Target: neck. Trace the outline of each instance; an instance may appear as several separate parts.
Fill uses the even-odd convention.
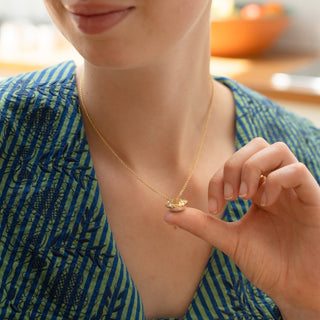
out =
[[[169,154],[168,162],[187,157],[192,159],[200,140],[211,96],[212,87],[208,68],[210,56],[207,38],[204,37],[204,44],[198,48],[182,46],[163,56],[151,65],[123,70],[116,70],[96,67],[85,61],[83,68],[78,70],[79,75],[78,79],[82,78],[83,98],[89,113],[94,122],[105,138],[121,157],[130,163],[139,155],[145,159],[155,157],[155,146]]]

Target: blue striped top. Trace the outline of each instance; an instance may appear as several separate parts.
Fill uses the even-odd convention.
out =
[[[0,85],[0,319],[86,319],[90,320],[107,319],[145,319],[141,299],[116,246],[104,209],[86,139],[80,111],[75,79],[75,66],[73,62],[66,62],[54,67],[4,80]],[[277,106],[266,98],[229,79],[216,78],[233,91],[236,104],[236,144],[237,150],[255,137],[261,136],[271,143],[277,141],[285,141],[300,161],[304,162],[319,181],[319,130],[310,123]],[[231,260],[218,250],[214,249],[193,298],[183,319],[193,320],[200,319],[281,319],[280,311],[269,297],[250,283]],[[251,202],[238,199],[228,203],[224,216],[225,221],[232,221],[242,218]]]

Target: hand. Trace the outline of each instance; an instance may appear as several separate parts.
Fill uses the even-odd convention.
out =
[[[214,175],[209,185],[209,208],[211,215],[192,208],[187,208],[181,212],[168,212],[165,218],[166,222],[180,227],[198,236],[224,252],[237,264],[249,281],[268,294],[279,306],[283,314],[287,314],[291,320],[292,309],[316,313],[319,320],[320,308],[320,187],[306,167],[298,161],[285,144],[277,143],[270,145],[261,138],[256,138],[233,155],[226,163],[223,168]],[[248,211],[241,220],[229,223],[219,219],[213,216],[223,209],[227,200],[234,200],[239,196],[245,199],[252,199],[252,205]]]

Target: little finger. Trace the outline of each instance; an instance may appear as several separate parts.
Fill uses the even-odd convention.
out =
[[[275,203],[281,194],[282,191],[288,189],[293,189],[297,198],[305,205],[320,206],[320,188],[318,183],[304,164],[297,162],[281,168],[269,174],[264,184],[264,191],[261,196],[261,206],[269,206]]]

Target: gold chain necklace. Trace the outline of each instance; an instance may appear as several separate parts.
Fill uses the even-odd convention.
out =
[[[83,98],[83,91],[82,86],[83,84],[84,72],[81,79],[79,88],[79,92],[80,104],[81,104],[86,116],[90,123],[92,127],[100,138],[104,144],[120,163],[139,181],[152,191],[157,194],[161,197],[167,200],[166,207],[172,211],[179,211],[183,210],[188,201],[184,199],[180,199],[187,186],[192,176],[200,155],[202,149],[206,134],[213,104],[214,91],[213,80],[212,81],[212,92],[211,97],[204,128],[199,147],[196,156],[189,174],[182,188],[178,194],[176,198],[172,199],[163,193],[157,190],[153,187],[147,182],[138,175],[132,168],[128,166],[120,156],[115,151],[104,137],[93,121],[89,114]]]

